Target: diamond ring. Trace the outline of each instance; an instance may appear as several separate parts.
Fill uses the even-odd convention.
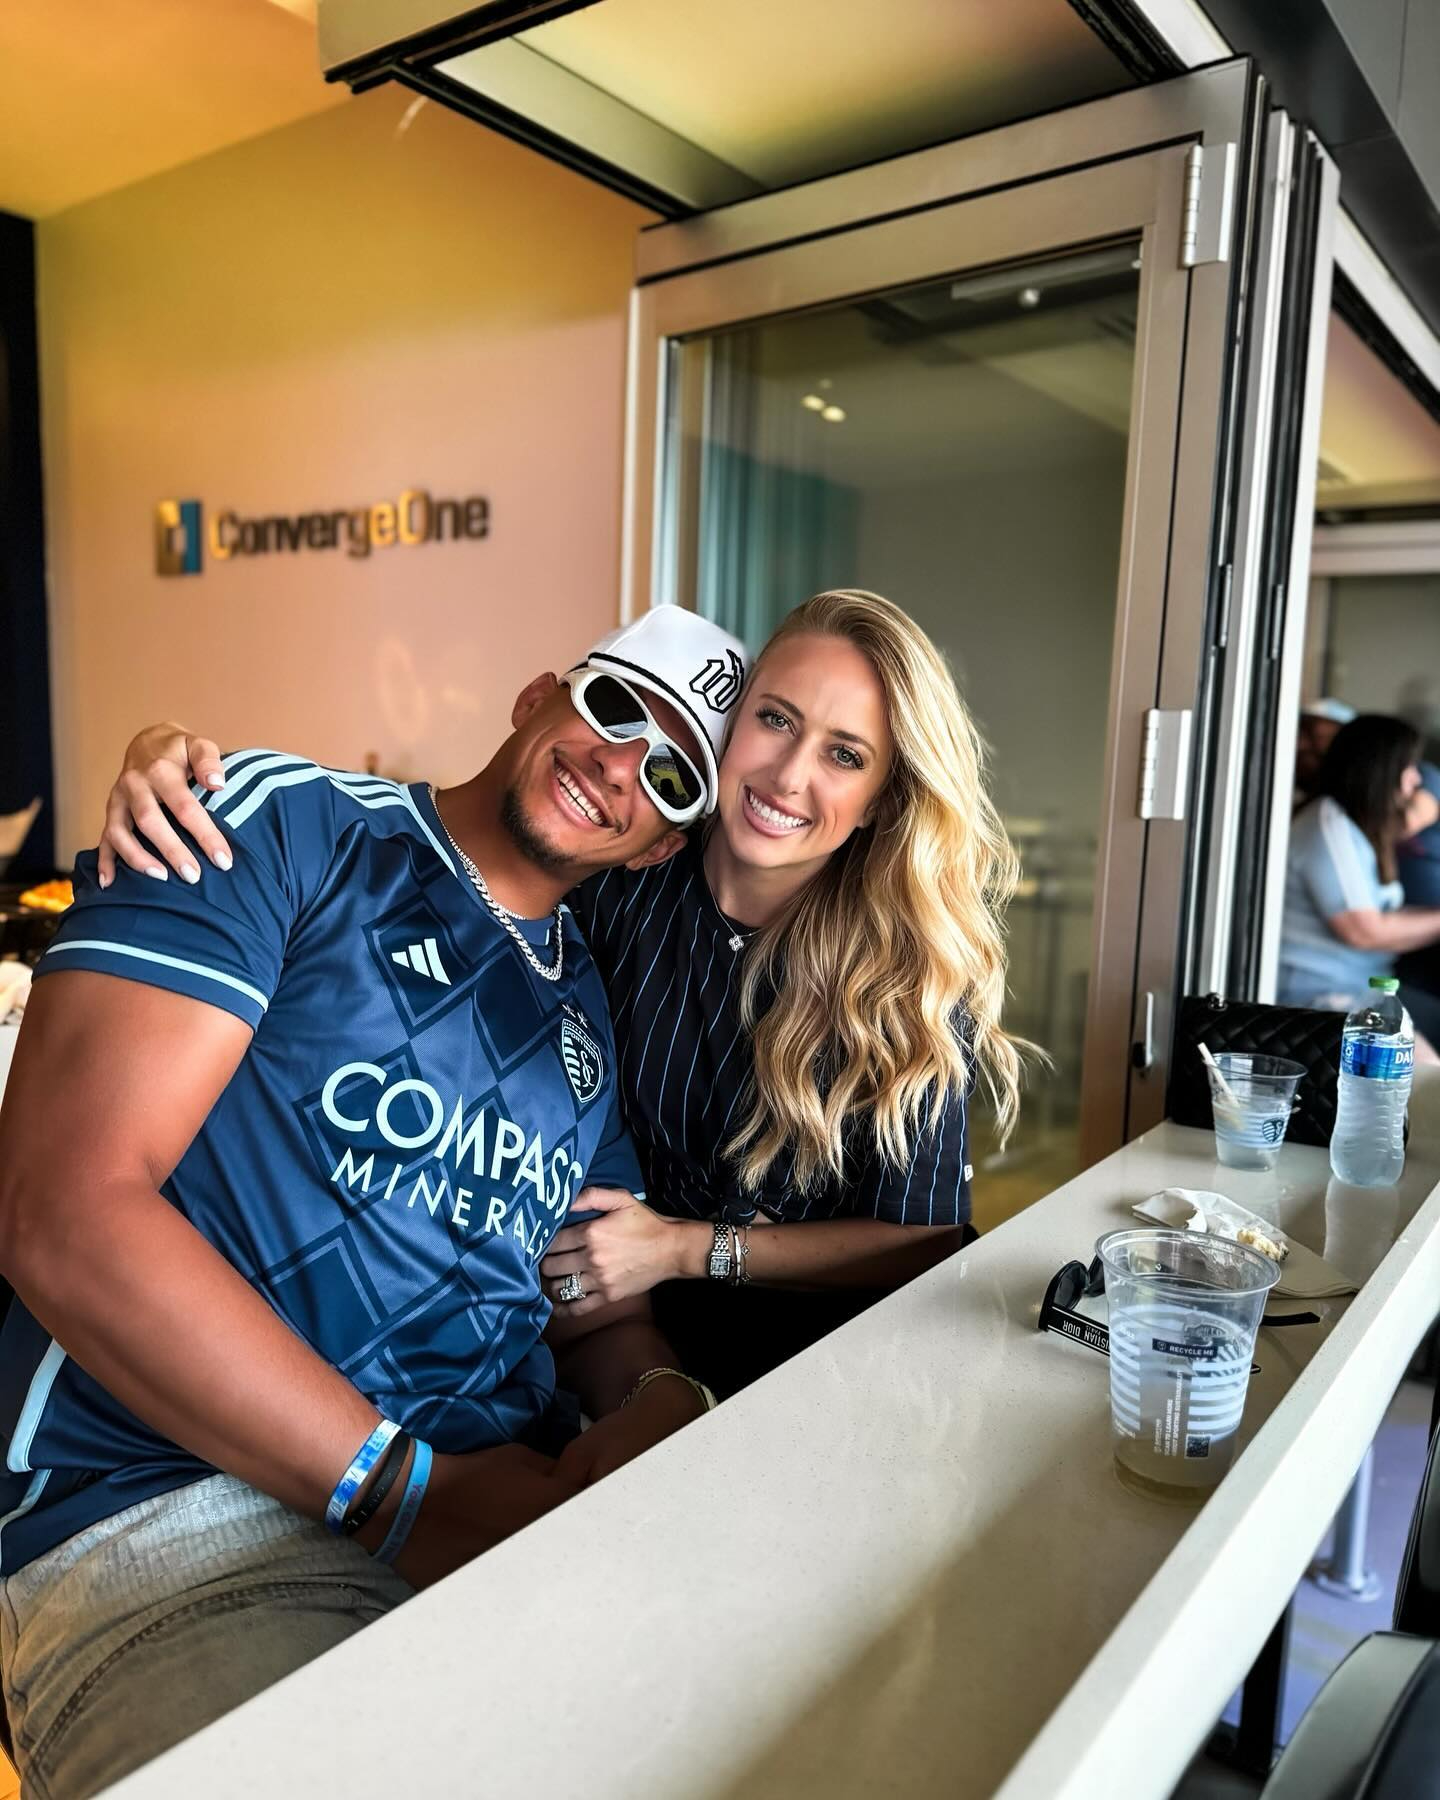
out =
[[[584,1299],[585,1293],[579,1272],[566,1275],[561,1281],[557,1290],[557,1298],[562,1302],[572,1302]]]

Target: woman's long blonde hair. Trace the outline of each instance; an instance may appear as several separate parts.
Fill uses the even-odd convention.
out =
[[[807,600],[784,620],[766,647],[800,634],[843,638],[866,655],[882,681],[893,748],[892,768],[868,826],[860,827],[750,947],[741,984],[741,1015],[754,1040],[754,1081],[749,1110],[726,1149],[751,1193],[787,1146],[794,1151],[794,1180],[801,1189],[845,1173],[845,1124],[855,1112],[868,1115],[881,1153],[901,1166],[951,1090],[965,1091],[973,1070],[991,1101],[1000,1142],[1010,1134],[1018,1109],[1020,1050],[1000,1025],[1007,969],[1002,917],[1019,875],[1018,859],[983,782],[983,748],[941,653],[899,607],[867,591],[834,589]]]

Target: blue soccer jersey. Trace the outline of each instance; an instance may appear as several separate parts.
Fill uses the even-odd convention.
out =
[[[253,749],[226,758],[227,787],[206,801],[237,847],[233,872],[204,871],[198,887],[120,872],[109,890],[98,889],[93,853],[80,858],[76,900],[36,977],[78,968],[160,986],[234,1013],[255,1029],[247,1053],[162,1191],[297,1332],[387,1415],[448,1453],[511,1442],[542,1415],[554,1394],[554,1363],[540,1335],[549,1313],[537,1264],[578,1189],[588,1181],[640,1191],[639,1171],[617,1111],[614,1047],[603,986],[573,920],[566,916],[563,979],[542,981],[464,875],[425,787],[333,771],[293,757]],[[90,1523],[210,1472],[123,1408],[16,1302],[0,1336],[0,1573],[9,1573]],[[548,922],[518,921],[543,963],[554,960]]]

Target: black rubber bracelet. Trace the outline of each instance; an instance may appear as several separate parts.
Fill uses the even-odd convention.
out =
[[[364,1497],[354,1511],[345,1518],[342,1525],[342,1535],[352,1536],[364,1527],[374,1516],[395,1483],[405,1464],[407,1452],[411,1442],[410,1436],[402,1430],[396,1434],[380,1467]]]

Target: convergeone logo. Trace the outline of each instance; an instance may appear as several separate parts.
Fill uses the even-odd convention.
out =
[[[383,500],[364,506],[246,517],[225,506],[214,510],[207,525],[201,501],[159,501],[156,510],[156,572],[163,576],[201,573],[207,550],[211,566],[278,553],[342,551],[351,558],[367,558],[375,551],[433,543],[486,540],[490,531],[490,507],[487,497],[436,498],[424,489],[407,488],[394,500]]]
[[[203,549],[203,514],[201,502],[197,500],[163,500],[157,503],[155,518],[156,573],[161,576],[195,575],[201,573]]]

